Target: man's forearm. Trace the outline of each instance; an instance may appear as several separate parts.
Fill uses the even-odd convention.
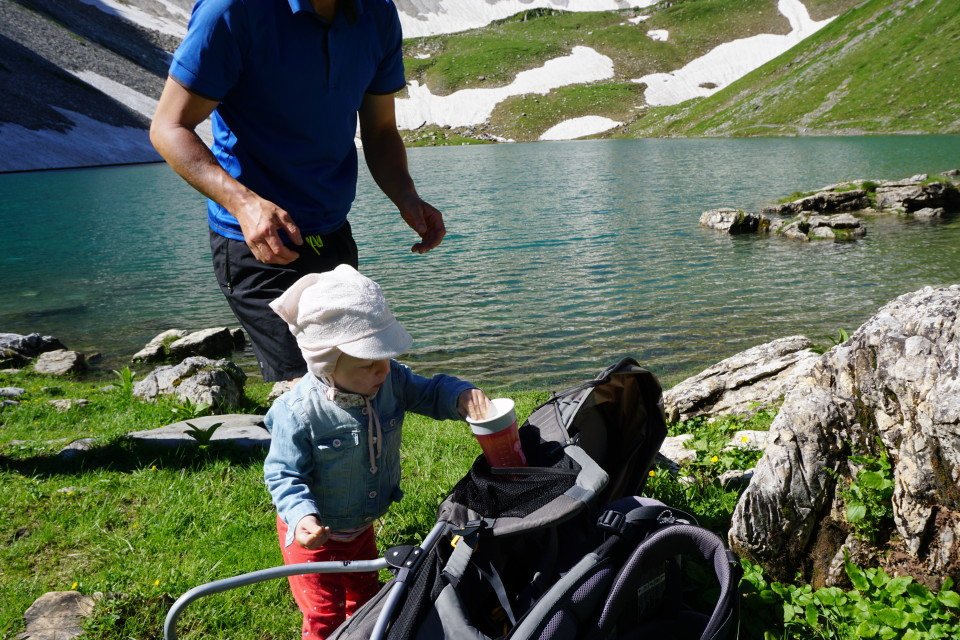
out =
[[[395,130],[371,135],[361,135],[365,160],[372,176],[379,187],[390,200],[398,206],[405,197],[417,195],[415,184],[409,173],[406,151],[400,134]]]

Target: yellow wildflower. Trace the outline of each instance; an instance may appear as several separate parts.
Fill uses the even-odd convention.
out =
[[[714,455],[716,456],[711,457],[710,461],[713,462],[718,462],[719,460],[718,456]]]

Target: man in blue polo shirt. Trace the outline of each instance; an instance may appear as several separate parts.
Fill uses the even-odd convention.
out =
[[[411,249],[420,254],[437,247],[446,232],[441,213],[420,198],[407,169],[406,152],[396,126],[393,94],[405,86],[399,17],[392,0],[198,0],[185,38],[176,52],[151,127],[151,141],[170,166],[208,199],[208,219],[213,260],[220,287],[250,338],[265,381],[292,380],[307,371],[299,349],[284,322],[266,306],[306,273],[328,271],[343,263],[358,267],[357,247],[346,218],[356,193],[358,162],[354,140],[358,123],[366,163],[376,182],[420,239]],[[209,150],[194,130],[210,115],[215,142]]]

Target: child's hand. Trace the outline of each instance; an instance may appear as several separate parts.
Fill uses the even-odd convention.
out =
[[[329,527],[322,526],[316,515],[311,514],[300,519],[295,529],[295,539],[297,543],[306,548],[311,550],[316,549],[323,545],[329,538],[331,532]]]
[[[472,388],[462,392],[458,398],[457,408],[462,417],[474,420],[479,420],[485,418],[491,407],[490,399],[480,390],[476,388]]]

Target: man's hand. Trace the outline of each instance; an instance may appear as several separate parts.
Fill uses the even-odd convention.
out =
[[[316,515],[311,514],[300,519],[295,529],[295,541],[305,548],[314,550],[326,543],[329,538],[331,532],[329,527],[322,526]]]
[[[284,245],[278,233],[278,229],[283,229],[297,246],[304,243],[299,229],[287,212],[269,201],[249,192],[242,205],[231,210],[239,222],[246,243],[257,260],[267,264],[288,264],[299,258],[299,254]]]
[[[485,418],[491,407],[491,403],[488,397],[480,390],[476,388],[472,388],[464,391],[458,396],[457,408],[462,417],[474,420],[480,420]]]
[[[411,250],[419,254],[423,254],[439,245],[445,235],[446,231],[441,212],[415,194],[411,194],[403,199],[398,206],[401,216],[410,227],[420,235],[421,242],[414,244]]]

